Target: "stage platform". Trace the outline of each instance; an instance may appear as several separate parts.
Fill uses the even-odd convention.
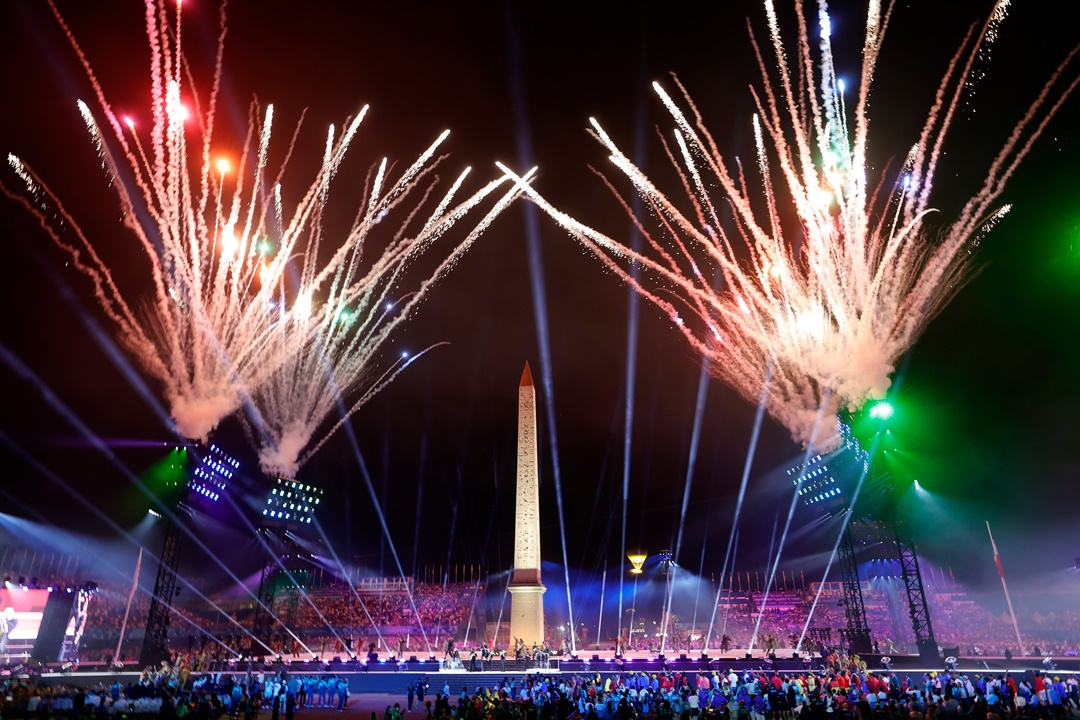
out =
[[[445,668],[437,661],[406,660],[403,664],[388,659],[365,662],[325,662],[303,661],[252,663],[250,669],[253,674],[261,672],[268,676],[284,672],[291,675],[334,674],[347,678],[352,693],[402,693],[420,677],[427,677],[432,695],[447,685],[455,695],[465,687],[471,692],[477,687],[492,687],[505,677],[517,678],[538,673],[554,675],[596,673],[604,676],[628,672],[656,672],[663,671],[693,673],[710,670],[725,672],[773,670],[783,673],[819,671],[825,666],[820,658],[807,659],[777,656],[775,660],[762,656],[746,658],[744,652],[741,657],[730,653],[716,659],[678,655],[663,659],[650,657],[646,654],[616,658],[611,654],[572,658],[552,658],[549,668],[527,667],[508,661],[504,667],[498,662],[477,668]],[[118,671],[84,665],[74,672],[64,672],[60,666],[46,666],[33,669],[33,673],[44,683],[89,686],[119,682],[125,684],[138,682],[141,673],[124,668]],[[1018,675],[1036,671],[1047,672],[1042,658],[1014,658],[1008,662],[1002,657],[961,657],[959,661],[959,671],[966,674],[1002,674],[1006,671]],[[918,656],[897,656],[892,658],[891,669],[903,677],[908,676],[920,686],[924,672],[945,670],[944,663],[939,667],[926,667],[920,664]],[[1080,674],[1080,659],[1074,657],[1052,658],[1054,675]],[[228,664],[223,673],[246,676],[249,670],[247,663]],[[879,655],[867,658],[869,672],[883,672]]]

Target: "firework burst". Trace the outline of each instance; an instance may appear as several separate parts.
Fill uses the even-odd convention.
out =
[[[440,278],[452,268],[490,224],[520,193],[512,185],[468,231],[430,274],[413,290],[400,296],[407,267],[507,180],[496,179],[454,207],[453,203],[469,171],[463,172],[425,216],[420,209],[433,201],[430,185],[419,205],[397,208],[418,183],[413,179],[434,153],[434,145],[394,184],[384,190],[385,162],[378,170],[364,210],[331,264],[325,267],[305,262],[301,272],[300,287],[289,313],[283,312],[273,332],[272,346],[280,347],[284,360],[254,392],[253,424],[261,438],[260,462],[265,473],[293,477],[300,466],[347,418],[427,350],[411,355],[405,351],[381,363],[384,346],[395,328],[406,321]],[[361,257],[377,225],[390,225],[396,234],[378,258],[368,266]],[[300,454],[323,423],[336,412],[339,418],[302,459]],[[389,220],[395,210],[408,216],[400,223]],[[322,303],[315,299],[325,293]]]
[[[764,2],[775,66],[771,71],[756,41],[753,45],[764,82],[754,93],[756,169],[725,159],[681,83],[677,100],[656,83],[653,87],[675,124],[663,147],[681,179],[684,201],[662,192],[631,162],[595,119],[591,132],[610,153],[610,159],[652,211],[653,226],[636,221],[647,243],[641,253],[558,210],[530,187],[522,190],[619,276],[661,309],[716,375],[755,403],[772,368],[767,409],[802,443],[826,450],[838,444],[837,423],[815,423],[820,408],[833,415],[885,396],[897,361],[968,277],[971,245],[1009,209],[994,206],[1019,163],[1079,81],[1064,76],[1077,50],[1068,55],[1036,97],[990,165],[983,184],[951,221],[944,222],[932,206],[932,192],[944,143],[972,77],[975,61],[995,37],[1008,2],[999,2],[981,28],[973,28],[951,60],[919,135],[897,175],[876,174],[867,159],[870,143],[869,99],[881,45],[892,9],[874,0],[869,4],[860,80],[850,105],[835,72],[827,3],[818,2],[819,45],[815,51],[802,3],[796,0],[796,72],[792,72],[774,5]]]
[[[469,193],[462,190],[469,173],[466,169],[445,189],[435,173],[448,130],[394,179],[385,159],[369,181],[352,225],[342,241],[331,248],[324,222],[334,179],[367,112],[366,106],[340,130],[329,127],[321,164],[308,187],[291,206],[281,184],[299,132],[298,126],[280,167],[268,167],[275,108],[252,103],[246,139],[236,164],[219,157],[214,135],[226,24],[222,8],[212,84],[208,92],[198,88],[181,46],[181,3],[172,14],[160,0],[145,0],[145,25],[150,51],[150,130],[141,133],[137,121],[115,113],[92,67],[55,5],[49,3],[91,82],[97,110],[79,100],[78,107],[119,202],[124,225],[133,233],[148,262],[151,290],[121,288],[100,251],[44,181],[21,159],[9,155],[9,163],[26,187],[29,195],[2,190],[35,214],[43,228],[93,282],[96,297],[124,344],[147,372],[161,384],[180,435],[201,440],[247,399],[263,444],[262,455],[267,472],[295,472],[300,451],[339,402],[346,416],[403,369],[402,358],[376,375],[378,354],[389,335],[519,192],[504,176]],[[470,223],[433,272],[401,299],[407,267],[453,228]],[[386,226],[396,221],[380,249],[369,236],[376,225]],[[479,206],[504,183],[511,188],[483,215]],[[396,313],[379,312],[387,300],[400,303]]]

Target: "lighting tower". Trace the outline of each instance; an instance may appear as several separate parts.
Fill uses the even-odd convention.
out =
[[[264,524],[284,526],[289,529],[298,529],[311,522],[323,495],[323,490],[291,479],[278,478],[267,497],[263,513]]]
[[[198,498],[206,502],[215,502],[226,489],[228,481],[239,468],[239,463],[213,444],[181,449],[176,447],[173,470],[179,470],[168,483],[160,500],[167,511],[165,515],[165,537],[149,611],[140,661],[143,666],[156,666],[169,657],[168,633],[173,603],[177,593],[177,573],[184,535],[183,518],[187,511],[186,502],[191,498]],[[192,457],[196,461],[191,474],[184,478],[184,466]]]
[[[846,626],[841,632],[850,652],[864,655],[872,652],[872,641],[861,590],[861,584],[852,533],[852,525],[849,521],[844,528],[844,534],[838,549],[838,561],[841,570]]]
[[[262,526],[258,531],[266,537],[272,556],[262,569],[252,633],[251,655],[259,655],[259,641],[268,645],[274,624],[273,607],[280,592],[285,591],[287,603],[283,621],[286,627],[293,627],[299,603],[299,592],[305,581],[297,578],[307,570],[298,566],[299,546],[288,534],[310,526],[323,495],[323,489],[291,479],[278,477],[268,493],[262,513]],[[271,533],[276,529],[285,530],[280,538]]]
[[[186,496],[186,487],[180,487],[173,490],[174,498],[163,498],[163,504],[170,510],[165,517],[165,536],[156,579],[149,610],[143,645],[140,656],[140,663],[145,667],[156,667],[169,658],[168,641],[168,630],[170,622],[171,604],[176,595],[177,572],[183,537],[183,532],[179,515],[181,502]]]
[[[847,423],[840,423],[842,446],[833,452],[809,458],[806,463],[794,466],[786,471],[802,499],[803,505],[821,513],[838,512],[846,517],[843,535],[837,549],[837,559],[841,573],[846,625],[841,631],[841,636],[850,651],[862,654],[871,653],[872,643],[864,603],[850,520],[846,505],[859,476],[869,471],[869,456],[862,448]]]
[[[907,595],[913,632],[921,663],[928,667],[939,667],[940,655],[934,634],[913,535],[906,516],[898,502],[891,477],[886,477],[884,519],[892,525],[902,577]],[[888,420],[894,413],[893,406],[884,401],[871,407],[870,416],[881,421]],[[883,438],[892,434],[890,429],[879,430],[879,435]]]
[[[227,484],[239,467],[239,462],[230,457],[214,444],[208,446],[200,447],[197,456],[197,463],[188,482],[188,488],[207,502],[215,502],[220,499],[220,495],[226,490]]]

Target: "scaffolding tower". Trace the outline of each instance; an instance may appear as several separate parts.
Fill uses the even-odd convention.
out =
[[[893,524],[902,577],[908,597],[911,622],[918,653],[922,664],[927,667],[937,667],[941,661],[937,643],[933,631],[929,610],[913,537],[910,527],[902,513],[894,513]]]
[[[166,521],[164,542],[149,611],[140,658],[140,664],[145,667],[159,665],[170,656],[168,635],[172,606],[177,594],[177,573],[184,535],[181,505],[186,494],[186,487],[177,488],[175,502],[165,504],[169,511]]]
[[[846,626],[842,634],[850,652],[863,655],[870,653],[872,649],[871,637],[865,609],[853,539],[851,522],[847,522],[838,552],[838,560],[841,572]]]

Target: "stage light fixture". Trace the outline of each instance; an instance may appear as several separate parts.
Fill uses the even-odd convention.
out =
[[[869,416],[874,419],[882,420],[886,420],[892,417],[895,412],[895,408],[890,402],[882,400],[877,402],[872,405],[869,411]]]
[[[262,515],[270,520],[270,524],[282,524],[289,528],[311,523],[317,506],[320,502],[323,490],[291,479],[278,478],[266,497],[266,506],[263,510]]]
[[[239,467],[238,461],[224,453],[218,446],[212,444],[208,446],[200,446],[197,456],[198,460],[188,482],[188,487],[209,502],[219,501],[221,493],[225,491],[227,484]]]

